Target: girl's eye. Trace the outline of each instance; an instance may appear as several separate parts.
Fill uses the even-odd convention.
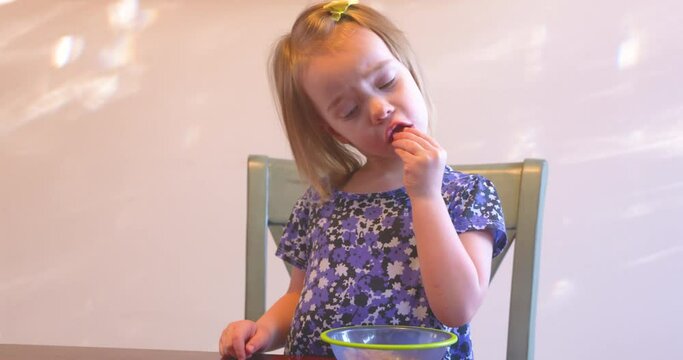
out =
[[[344,112],[343,116],[341,116],[345,119],[348,119],[352,117],[357,113],[358,107],[359,106],[354,106],[353,108],[348,111]]]
[[[394,77],[389,80],[385,82],[379,88],[383,90],[391,88],[395,83],[396,78]]]

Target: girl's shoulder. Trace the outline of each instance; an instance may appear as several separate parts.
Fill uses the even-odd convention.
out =
[[[295,206],[300,206],[309,207],[319,203],[322,201],[321,197],[318,191],[317,191],[310,185],[298,199]]]
[[[327,197],[323,197],[313,186],[309,186],[300,197],[296,200],[294,207],[296,209],[306,209],[310,211],[323,207],[327,204],[333,201],[334,193]]]
[[[297,199],[294,204],[292,208],[290,218],[290,222],[303,222],[316,212],[316,208],[320,207],[321,198],[318,192],[312,187],[308,187]]]
[[[456,170],[449,166],[446,166],[446,170],[444,171],[444,175],[442,187],[442,191],[445,197],[451,197],[458,194],[469,193],[479,190],[482,188],[489,188],[493,189],[494,187],[491,181],[485,177],[478,174],[464,173]]]

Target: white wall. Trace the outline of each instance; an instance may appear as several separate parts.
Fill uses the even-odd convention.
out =
[[[214,350],[221,327],[243,314],[246,159],[251,152],[289,158],[290,153],[276,116],[266,76],[266,59],[272,44],[308,1],[78,1],[0,0],[0,343],[17,343]],[[499,162],[539,156],[551,164],[546,202],[536,344],[538,359],[673,358],[683,356],[683,344],[677,337],[683,294],[679,278],[683,268],[677,257],[683,255],[680,226],[683,199],[683,2],[672,0],[539,1],[393,1],[367,1],[388,14],[406,31],[421,59],[439,115],[435,136],[448,150],[450,163]],[[495,283],[474,325],[478,359],[501,359],[504,347],[508,266]]]

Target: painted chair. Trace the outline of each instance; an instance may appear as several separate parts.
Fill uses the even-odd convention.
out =
[[[545,160],[527,159],[522,162],[512,163],[452,166],[457,170],[467,173],[475,173],[485,176],[494,183],[502,202],[509,242],[501,254],[495,258],[492,264],[492,279],[511,245],[515,244],[513,263],[507,346],[507,360],[532,360],[534,352],[536,297],[538,275],[543,204],[547,175],[547,164]],[[299,177],[293,160],[276,159],[260,155],[250,155],[248,159],[248,210],[247,219],[245,319],[257,320],[264,312],[266,305],[266,268],[268,231],[277,244],[294,204],[307,187]]]

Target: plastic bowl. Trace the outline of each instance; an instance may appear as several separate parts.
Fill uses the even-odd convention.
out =
[[[357,326],[331,329],[321,333],[321,339],[330,344],[337,360],[409,360],[438,360],[442,359],[448,347],[458,341],[457,335],[441,330],[421,327],[405,326],[377,325],[379,326]]]

